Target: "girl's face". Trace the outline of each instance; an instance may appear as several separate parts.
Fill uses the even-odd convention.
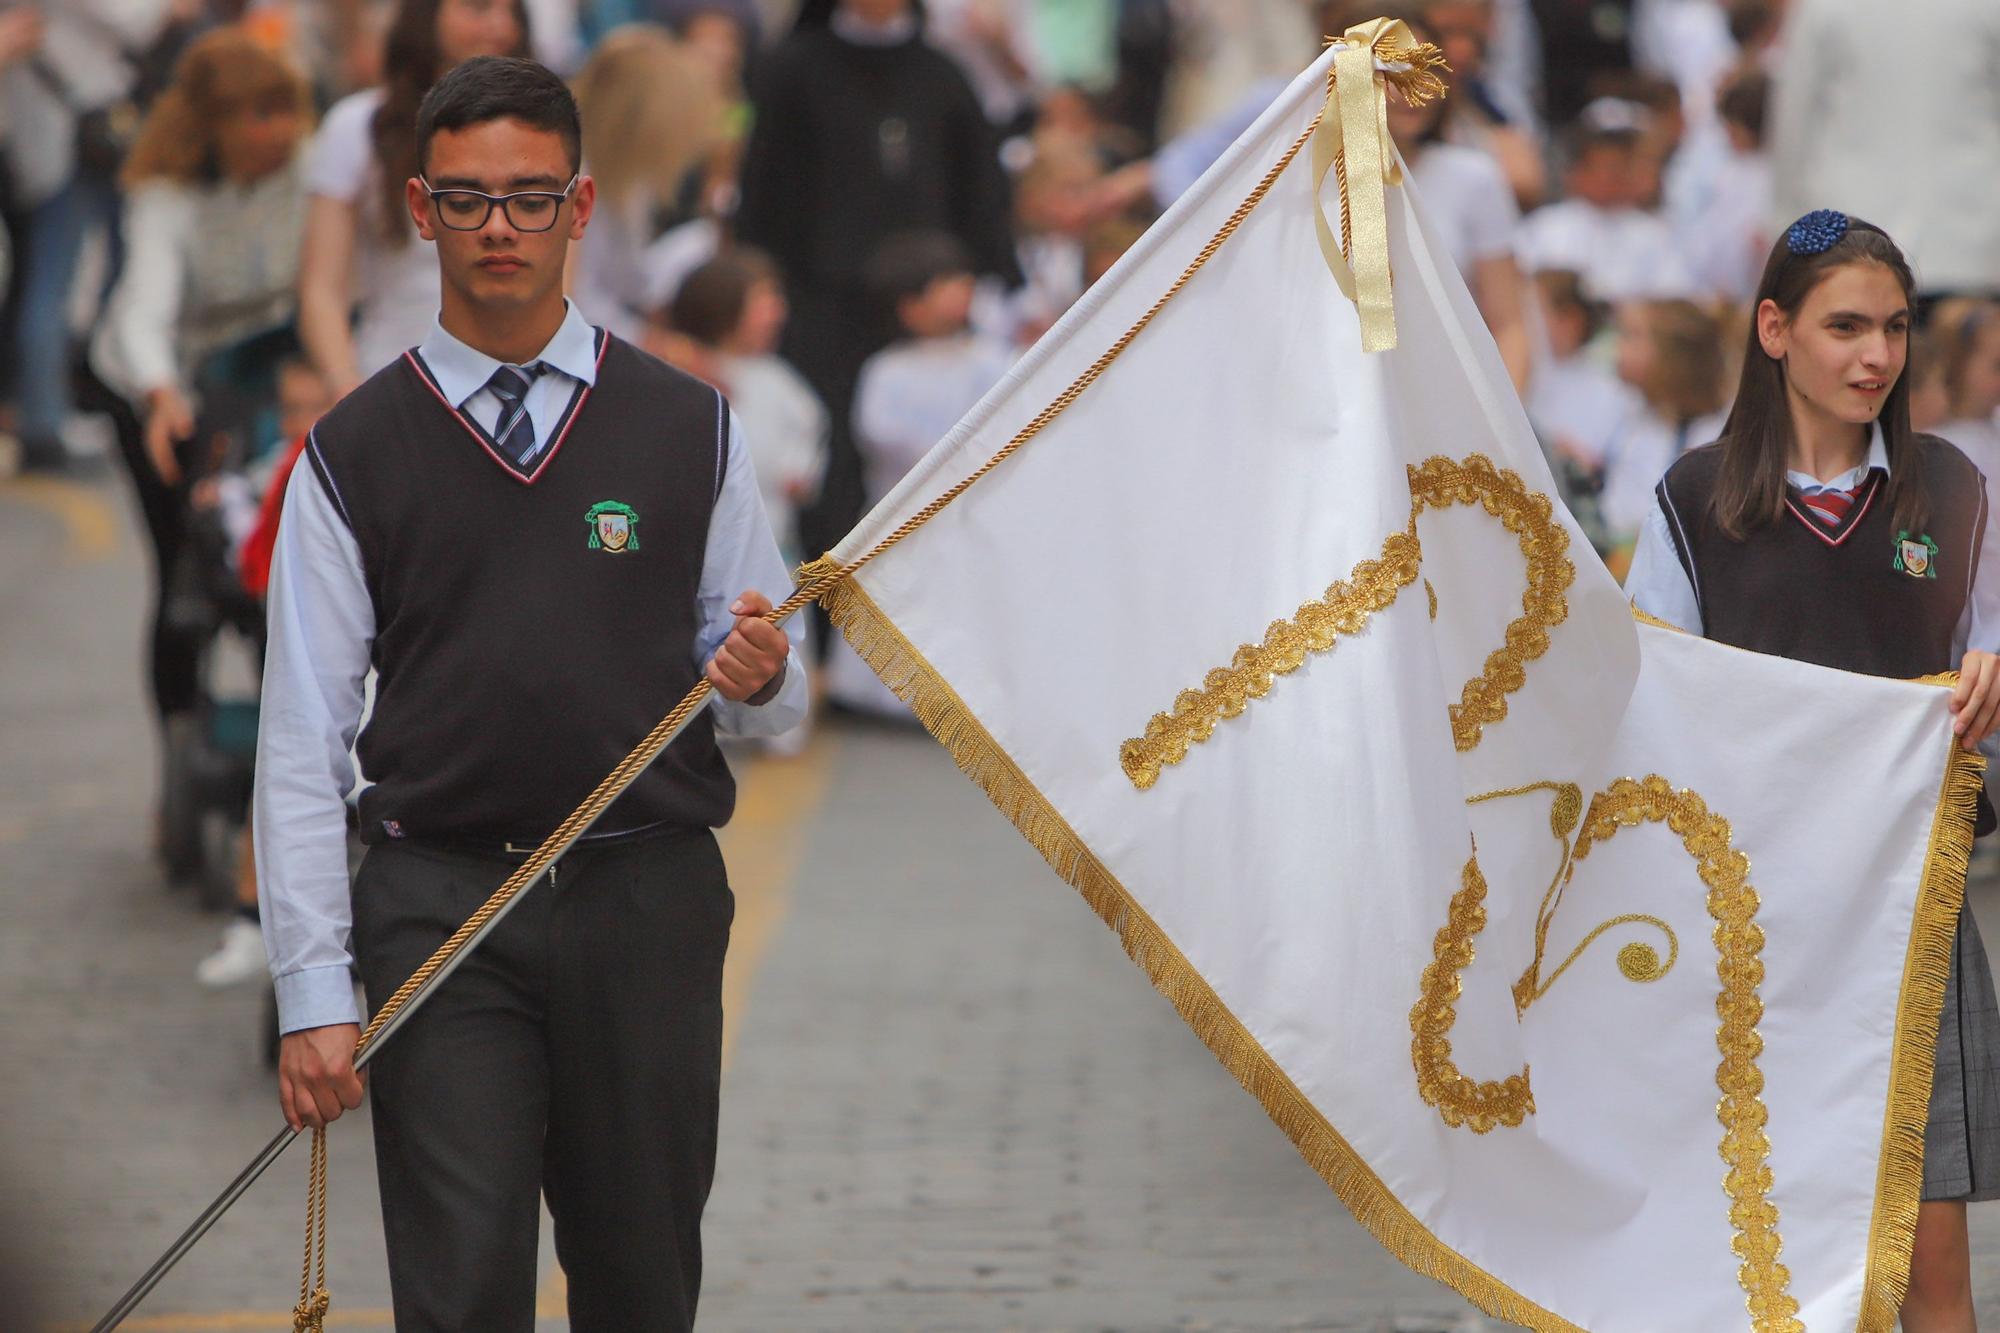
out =
[[[2000,410],[2000,306],[1982,307],[1965,368],[1957,414],[1965,419],[1989,420]]]
[[[260,180],[283,168],[293,157],[303,130],[299,109],[293,104],[244,107],[228,117],[221,125],[216,142],[218,164],[224,176],[237,183],[248,183]]]
[[[513,54],[521,47],[523,37],[512,0],[443,0],[437,15],[437,37],[442,67],[448,69],[476,56]]]
[[[1794,408],[1849,424],[1873,424],[1907,362],[1910,320],[1909,301],[1894,273],[1883,265],[1863,260],[1833,269],[1809,292],[1795,318],[1787,320],[1775,302],[1763,300],[1757,312],[1759,342],[1765,352],[1784,363],[1787,392]]]

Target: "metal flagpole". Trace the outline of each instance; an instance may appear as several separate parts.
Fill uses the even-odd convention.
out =
[[[121,1324],[177,1264],[302,1132],[286,1125],[93,1327],[90,1333],[107,1333]],[[501,904],[463,943],[418,986],[357,1054],[353,1067],[359,1072],[509,912],[513,906],[547,876],[547,869]],[[595,823],[612,801],[606,799],[595,814],[536,854],[547,853],[550,869]],[[653,757],[664,751],[706,707],[715,696],[708,690],[661,742]],[[641,765],[625,781],[627,786],[647,765]]]

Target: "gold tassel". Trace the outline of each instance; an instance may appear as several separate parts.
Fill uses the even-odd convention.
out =
[[[1003,750],[949,685],[885,615],[854,578],[830,588],[821,599],[834,625],[1002,813],[1120,939],[1125,951],[1221,1063],[1260,1104],[1357,1220],[1406,1267],[1451,1286],[1491,1315],[1543,1333],[1585,1333],[1582,1329],[1537,1305],[1439,1240],[1403,1205],[1218,997],[1210,985]]]
[[[1925,1130],[1934,1075],[1936,1041],[1973,843],[1973,828],[1987,760],[1976,751],[1967,751],[1954,736],[1930,838],[1910,936],[1897,1027],[1859,1332],[1893,1333],[1907,1289],[1921,1194]]]
[[[1402,181],[1387,121],[1387,90],[1392,86],[1409,105],[1422,106],[1444,95],[1447,87],[1437,71],[1450,69],[1438,47],[1420,42],[1401,20],[1377,19],[1350,28],[1338,39],[1324,107],[1312,132],[1311,163],[1315,229],[1321,255],[1341,292],[1357,305],[1363,352],[1385,351],[1397,346],[1385,187]],[[1337,242],[1317,201],[1328,173],[1336,175],[1341,212]]]
[[[1448,95],[1448,85],[1439,72],[1453,72],[1440,48],[1433,44],[1414,42],[1406,45],[1384,44],[1377,51],[1384,63],[1409,67],[1384,71],[1384,79],[1412,108],[1421,108]]]
[[[300,1300],[293,1313],[293,1333],[324,1333],[324,1321],[330,1306],[330,1294],[326,1286],[327,1226],[327,1176],[326,1129],[322,1127],[313,1129],[310,1156],[305,1243]]]

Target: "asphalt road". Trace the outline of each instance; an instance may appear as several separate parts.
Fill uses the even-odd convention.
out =
[[[922,735],[885,727],[830,728],[799,758],[746,762],[742,810],[727,839],[739,907],[728,985],[729,1055],[718,1184],[708,1215],[703,1328],[720,1330],[1361,1330],[1464,1333],[1493,1327],[1448,1290],[1404,1271],[1353,1223],[1285,1140],[1131,967],[1113,939]],[[221,925],[186,890],[166,888],[149,851],[158,754],[140,689],[145,560],[116,477],[78,482],[0,482],[0,1005],[9,1094],[0,1137],[0,1328],[86,1327],[281,1122],[259,1050],[258,990],[202,991],[191,974]],[[300,1259],[305,1153],[292,1151],[217,1228],[126,1327],[158,1333],[289,1328]],[[391,1326],[366,1116],[340,1123],[332,1137],[332,1328]],[[2000,1320],[2000,1224],[1975,1213],[1976,1264],[1986,1316]],[[540,1328],[564,1328],[561,1275],[545,1245]],[[1980,889],[1989,938],[2000,939],[1999,897]]]

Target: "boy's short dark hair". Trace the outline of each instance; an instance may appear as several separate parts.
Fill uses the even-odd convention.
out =
[[[428,145],[438,131],[455,131],[496,120],[516,119],[535,129],[560,135],[573,172],[580,170],[581,142],[580,117],[575,99],[566,84],[547,68],[531,60],[499,56],[479,56],[461,63],[442,77],[423,98],[417,116],[417,152],[420,171],[428,171]]]
[[[1724,122],[1740,126],[1758,145],[1763,142],[1770,89],[1770,77],[1758,68],[1750,67],[1731,77],[1725,84],[1717,100],[1717,111]]]
[[[865,263],[861,277],[867,292],[892,312],[903,298],[920,295],[936,280],[957,274],[975,274],[977,268],[967,248],[951,233],[939,230],[912,230],[893,235],[880,244]]]
[[[666,310],[667,321],[673,329],[706,346],[716,347],[726,340],[742,321],[750,292],[759,282],[779,280],[779,271],[774,261],[763,252],[743,245],[723,252],[689,273]]]

